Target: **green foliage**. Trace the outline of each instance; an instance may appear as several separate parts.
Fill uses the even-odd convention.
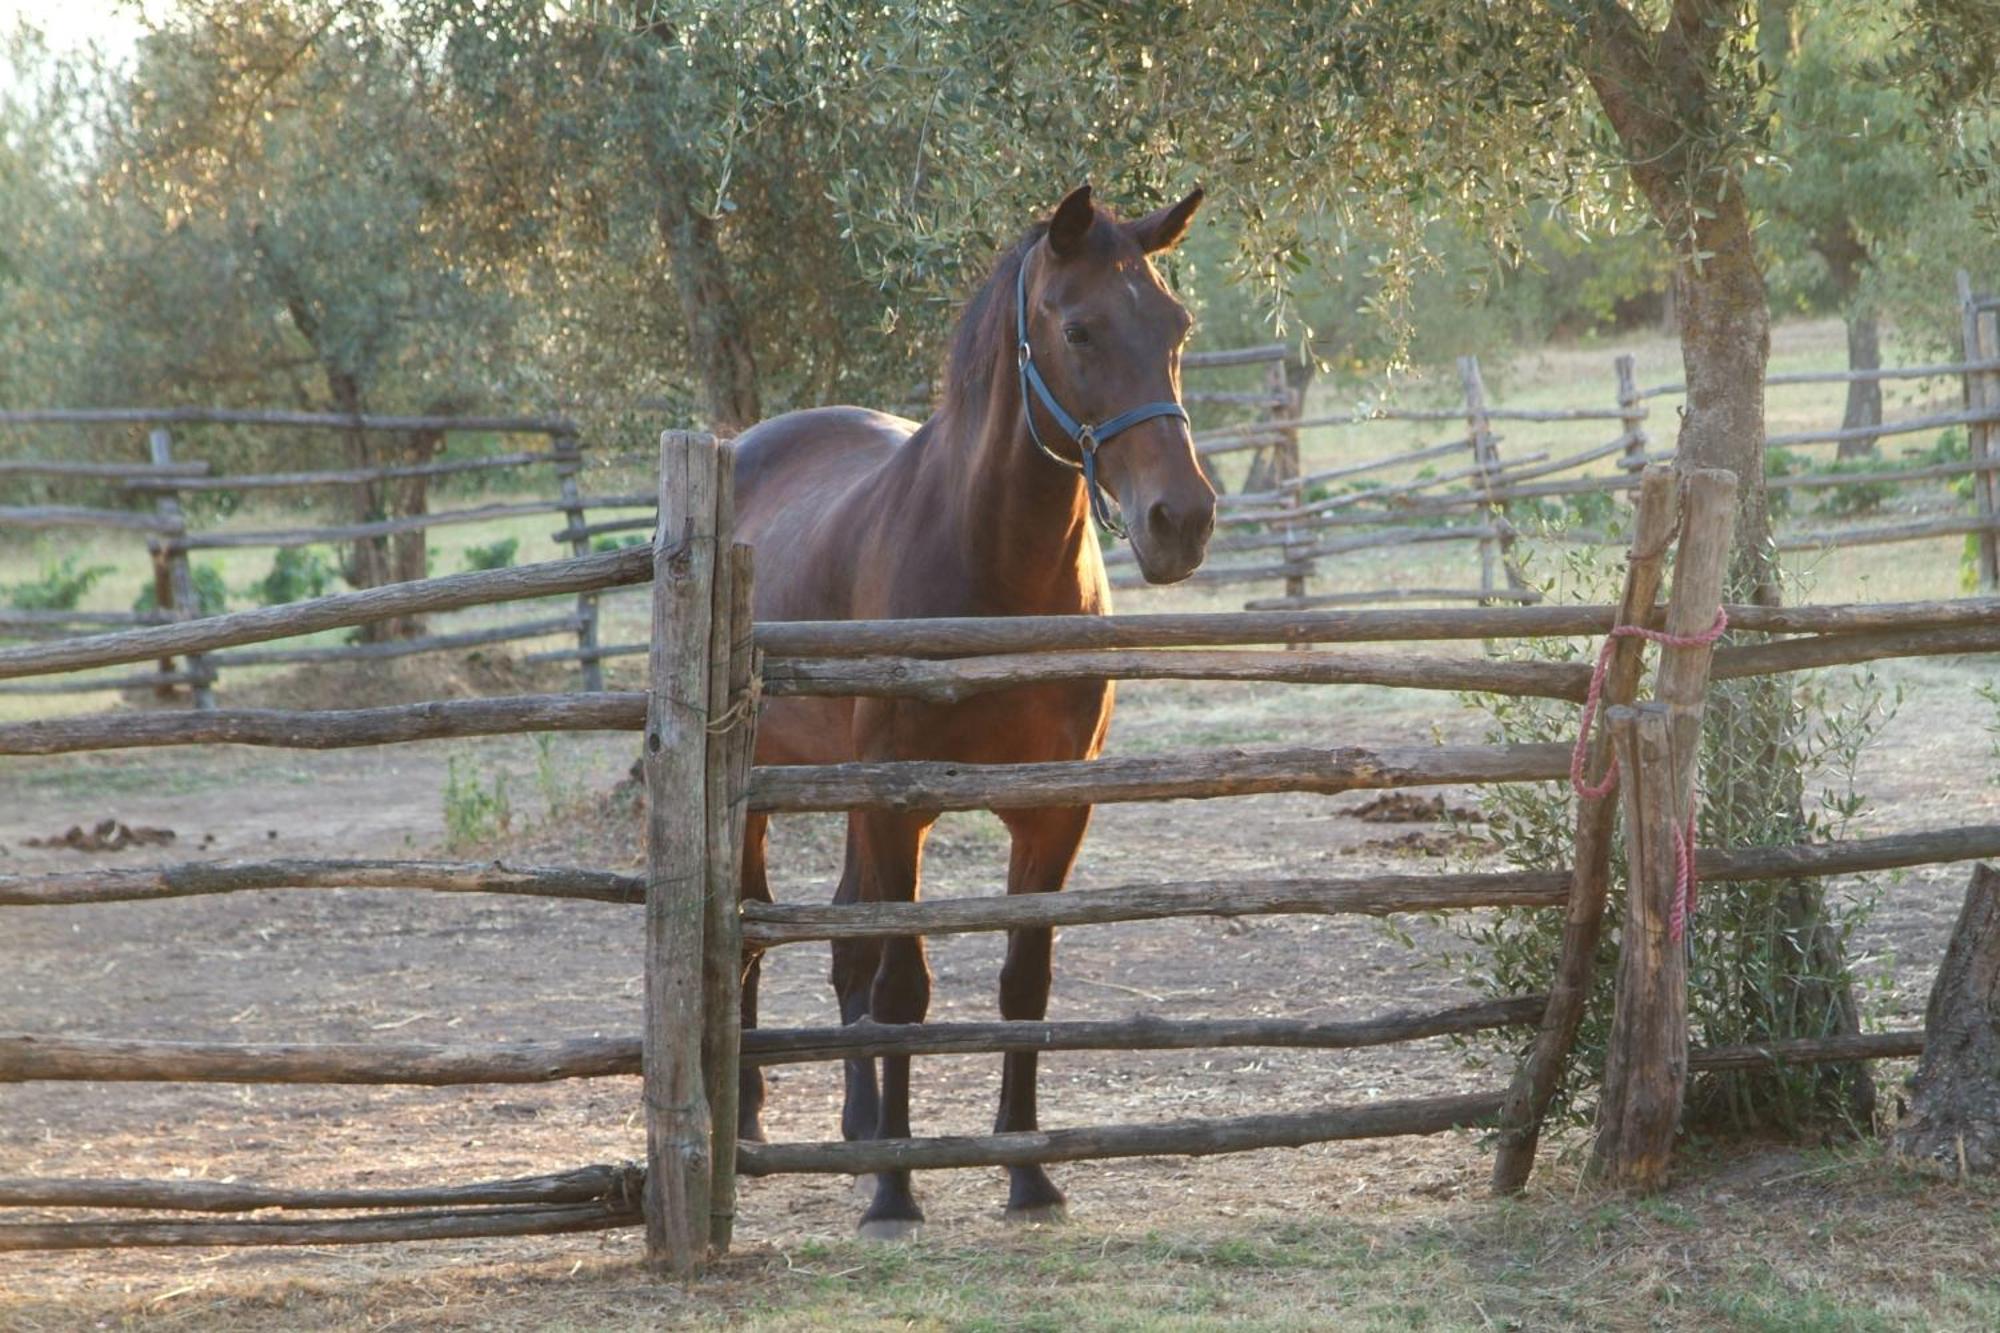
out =
[[[77,567],[77,556],[71,555],[53,563],[45,564],[39,577],[11,585],[6,590],[8,605],[19,610],[44,611],[74,610],[96,581],[114,570],[111,566]]]
[[[339,577],[338,567],[324,554],[311,548],[282,548],[274,553],[271,569],[248,590],[260,606],[274,606],[322,596]]]
[[[473,762],[454,756],[448,760],[447,780],[443,797],[448,849],[455,851],[475,850],[508,830],[512,822],[512,805],[507,793],[506,774],[496,774],[490,786],[483,782]]]
[[[229,594],[224,578],[219,568],[211,564],[193,563],[189,569],[196,602],[196,614],[203,617],[221,614],[227,609]],[[152,611],[159,608],[155,586],[148,584],[134,601],[132,609],[136,611]]]
[[[651,539],[642,535],[630,535],[624,536],[606,535],[595,538],[590,546],[593,552],[607,552],[646,544]]]
[[[512,567],[515,563],[520,541],[517,537],[506,537],[485,545],[467,547],[464,552],[464,568],[468,570],[492,570]]]

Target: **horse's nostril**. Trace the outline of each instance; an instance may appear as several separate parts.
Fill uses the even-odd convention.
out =
[[[1174,517],[1170,506],[1164,501],[1156,501],[1147,511],[1147,524],[1149,531],[1154,537],[1163,539],[1171,535],[1174,525]]]

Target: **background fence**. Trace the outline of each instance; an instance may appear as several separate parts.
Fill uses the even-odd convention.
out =
[[[0,1207],[261,1214],[224,1221],[160,1218],[0,1222],[0,1250],[146,1245],[311,1244],[568,1231],[646,1224],[653,1258],[683,1272],[731,1237],[737,1176],[1032,1163],[1141,1154],[1201,1154],[1491,1124],[1503,1130],[1497,1184],[1518,1186],[1587,993],[1610,868],[1610,796],[1579,804],[1573,865],[1466,874],[1201,881],[989,899],[840,905],[738,904],[736,865],[747,811],[943,810],[1569,779],[1567,745],[1221,749],[1029,765],[886,763],[752,769],[756,697],[761,693],[947,698],[1039,680],[1121,678],[1336,680],[1580,699],[1589,682],[1578,665],[1214,649],[1605,634],[1618,625],[1661,626],[1684,639],[1664,652],[1654,706],[1633,709],[1642,670],[1637,639],[1618,639],[1604,695],[1615,711],[1589,762],[1599,772],[1614,739],[1623,755],[1633,900],[1598,1162],[1609,1178],[1649,1184],[1664,1167],[1685,1071],[1778,1061],[1868,1059],[1920,1050],[1923,1034],[1905,1032],[1691,1052],[1678,1066],[1671,1036],[1686,981],[1659,940],[1671,865],[1660,839],[1688,798],[1687,735],[1699,726],[1706,681],[1893,657],[2000,650],[2000,599],[1865,606],[1728,609],[1738,632],[1787,636],[1711,649],[1695,637],[1715,619],[1733,501],[1733,478],[1698,472],[1677,508],[1677,481],[1662,467],[1643,476],[1623,597],[1619,605],[750,624],[751,553],[733,544],[728,457],[705,438],[671,434],[663,442],[659,507],[674,543],[397,585],[260,610],[0,649],[0,680],[198,655],[376,619],[652,583],[654,627],[649,691],[529,696],[310,713],[252,710],[86,717],[0,725],[0,756],[206,742],[317,747],[552,730],[643,730],[648,804],[647,874],[424,861],[273,861],[0,877],[0,906],[47,909],[195,894],[346,885],[645,903],[645,1003],[638,1035],[566,1042],[281,1045],[14,1036],[0,1041],[0,1078],[458,1084],[642,1075],[649,1162],[463,1185],[329,1190],[127,1179],[0,1181]],[[795,941],[1093,924],[1168,916],[1439,911],[1497,906],[1565,908],[1565,949],[1551,993],[1323,1024],[1288,1019],[926,1024],[741,1031],[737,998],[745,958]],[[1222,1118],[934,1139],[739,1145],[735,1138],[738,1065],[934,1053],[1237,1046],[1351,1047],[1511,1025],[1536,1025],[1536,1043],[1508,1086],[1459,1095]],[[1701,873],[1732,879],[1783,879],[2000,854],[2000,826],[1980,826],[1823,845],[1705,851]],[[1656,604],[1676,532],[1680,551],[1666,607]]]

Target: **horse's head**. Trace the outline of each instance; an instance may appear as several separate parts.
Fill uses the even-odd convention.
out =
[[[1204,195],[1199,188],[1178,203],[1133,221],[1122,221],[1094,206],[1087,184],[1064,198],[1042,238],[1023,258],[1024,339],[1032,352],[1032,364],[1060,409],[1032,392],[1027,409],[1044,446],[1067,461],[1080,461],[1082,444],[1056,413],[1063,410],[1078,423],[1117,427],[1119,417],[1139,410],[1143,420],[1096,436],[1098,481],[1119,503],[1142,574],[1152,584],[1173,583],[1193,573],[1204,560],[1215,517],[1215,492],[1200,468],[1184,416],[1178,414],[1180,349],[1193,320],[1162,283],[1147,256],[1173,248],[1184,235]]]

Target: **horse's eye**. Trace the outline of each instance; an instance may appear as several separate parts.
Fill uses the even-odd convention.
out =
[[[1072,346],[1078,346],[1088,344],[1090,340],[1088,332],[1084,327],[1076,325],[1066,325],[1063,330],[1065,341]]]

